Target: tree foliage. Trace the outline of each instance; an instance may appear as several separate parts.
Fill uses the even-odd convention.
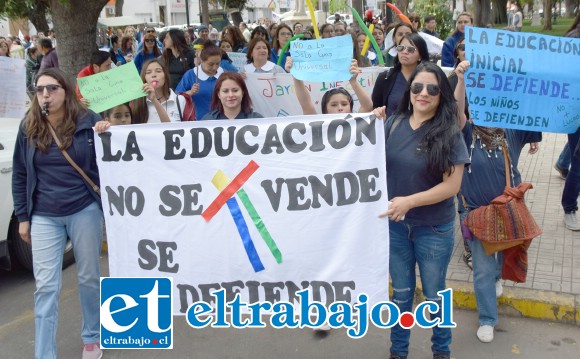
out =
[[[25,18],[29,19],[38,31],[47,32],[49,28],[47,20],[47,11],[49,7],[48,0],[0,0],[0,17],[7,18]]]
[[[347,6],[348,4],[346,0],[330,0],[329,5],[329,12],[330,14],[339,13],[343,13],[347,11]]]
[[[453,20],[453,15],[447,4],[447,0],[416,0],[414,10],[422,19],[426,16],[432,15],[436,17],[437,27],[437,31],[440,35],[442,39],[446,39],[451,34],[455,28],[455,23]]]

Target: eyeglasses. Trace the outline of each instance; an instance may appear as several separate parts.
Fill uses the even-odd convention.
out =
[[[461,44],[457,46],[457,49],[461,51],[465,51],[465,44]]]
[[[146,39],[143,41],[148,42],[155,43],[156,40],[154,39]]]
[[[43,94],[45,89],[47,90],[49,94],[51,94],[55,92],[60,88],[62,88],[63,87],[57,84],[50,84],[52,85],[40,86],[36,86],[36,88],[35,90],[37,94]]]
[[[293,34],[290,32],[280,32],[279,35],[286,36],[290,36]]]
[[[331,29],[333,30],[324,30],[323,33],[326,34],[331,34],[335,33],[335,30]]]
[[[436,96],[440,94],[440,88],[438,85],[434,84],[425,84],[416,82],[416,83],[411,84],[410,90],[414,95],[420,94],[425,86],[427,87],[427,91],[428,95],[432,96]]]
[[[402,51],[406,50],[410,53],[414,53],[416,51],[416,47],[415,46],[411,46],[399,45],[396,48],[397,52],[404,52]]]

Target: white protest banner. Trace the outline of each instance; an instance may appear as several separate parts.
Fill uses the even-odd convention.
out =
[[[237,292],[244,303],[294,301],[297,291],[309,288],[311,298],[328,303],[341,300],[353,303],[361,293],[367,293],[369,305],[388,299],[388,220],[376,217],[387,208],[387,195],[383,122],[374,118],[330,115],[283,118],[114,126],[97,138],[96,145],[103,205],[106,222],[110,273],[112,277],[174,277],[174,314],[183,315],[191,304],[198,301],[213,302],[212,292],[224,288],[229,301]]]
[[[259,113],[266,117],[276,117],[295,116],[303,114],[302,110],[295,95],[294,82],[291,74],[246,73],[246,83],[252,102],[254,111]],[[319,82],[309,82],[305,81],[304,83],[319,113],[321,113],[321,100],[325,92],[336,87],[344,87],[353,96],[354,104],[353,112],[357,113],[360,105],[349,81]],[[380,67],[371,67],[367,68],[362,68],[362,73],[358,75],[357,80],[369,95],[371,95],[377,77],[380,73],[388,70],[390,68]]]
[[[351,76],[349,69],[353,55],[352,35],[344,35],[330,38],[311,40],[296,40],[291,42],[290,51],[293,60],[293,64],[291,70],[291,74],[297,78],[304,81],[308,80],[313,81],[347,81]]]
[[[28,98],[26,91],[26,74],[25,61],[20,59],[14,59],[0,55],[0,81],[3,89],[0,93],[0,117],[15,118],[23,118],[27,109],[26,105]]]
[[[227,52],[228,57],[232,60],[232,65],[236,67],[239,72],[247,63],[247,54],[245,53],[231,52]]]
[[[143,82],[133,61],[129,63],[119,66],[108,71],[95,74],[87,77],[77,78],[79,89],[84,98],[88,100],[90,105],[89,108],[95,112],[101,112],[116,106],[147,95],[142,91]]]

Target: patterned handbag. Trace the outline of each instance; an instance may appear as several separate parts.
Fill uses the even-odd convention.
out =
[[[517,246],[542,234],[542,232],[526,205],[524,199],[525,192],[533,187],[531,183],[522,183],[516,187],[511,187],[509,178],[510,170],[510,163],[507,146],[504,139],[504,154],[506,177],[506,185],[503,194],[493,199],[490,205],[481,207],[469,212],[464,221],[467,226],[474,236],[481,240],[487,254],[493,253]]]

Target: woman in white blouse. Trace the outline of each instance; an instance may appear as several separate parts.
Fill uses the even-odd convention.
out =
[[[169,73],[167,67],[157,59],[148,61],[144,64],[141,73],[141,77],[144,83],[143,90],[148,96],[134,100],[134,110],[133,123],[150,123],[173,122],[178,122],[182,120],[179,111],[177,102],[179,99],[179,107],[182,113],[186,105],[186,99],[182,94],[177,95],[169,86]]]
[[[281,67],[268,60],[270,57],[271,47],[268,41],[260,37],[255,37],[251,41],[248,47],[247,58],[247,64],[239,70],[240,72],[251,73],[285,73],[285,70]]]

